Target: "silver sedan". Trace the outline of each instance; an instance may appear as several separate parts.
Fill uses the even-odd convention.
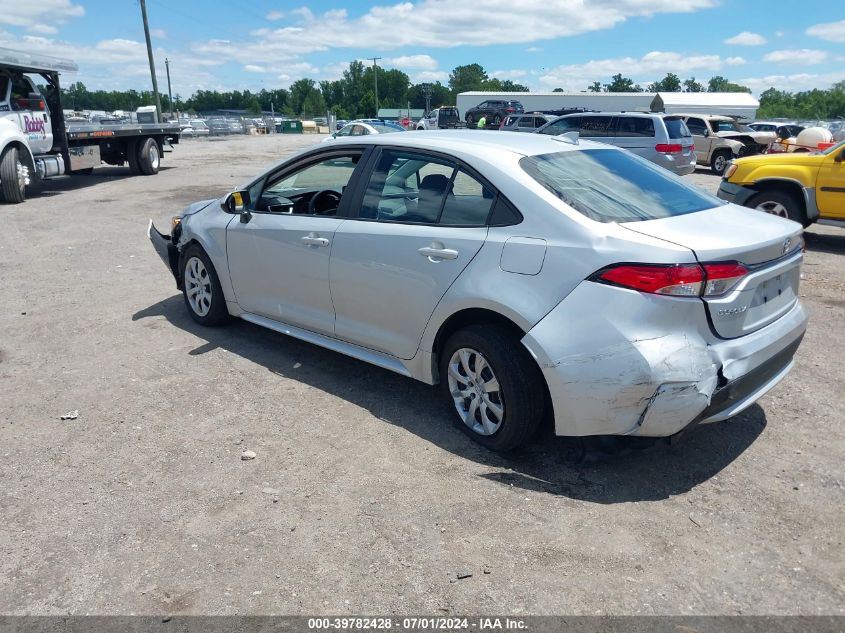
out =
[[[460,428],[491,450],[508,450],[528,440],[544,419],[553,419],[557,435],[673,436],[698,423],[726,419],[749,406],[787,375],[808,322],[798,294],[803,241],[799,224],[721,201],[683,182],[680,178],[624,150],[577,139],[500,132],[436,131],[342,139],[302,151],[220,199],[196,202],[174,219],[169,236],[148,225],[149,238],[174,276],[192,319],[205,326],[222,325],[234,316],[434,385],[439,384]]]

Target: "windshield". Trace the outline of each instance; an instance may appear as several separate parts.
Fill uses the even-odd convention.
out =
[[[610,149],[588,149],[525,157],[520,160],[520,165],[529,175],[575,210],[592,219],[601,222],[625,222],[656,219],[682,215],[720,206],[727,203],[686,184],[666,170],[628,152]]]

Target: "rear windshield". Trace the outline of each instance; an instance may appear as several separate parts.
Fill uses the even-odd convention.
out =
[[[459,120],[457,109],[453,108],[442,108],[439,112],[439,120]]]
[[[683,120],[679,118],[672,118],[666,117],[664,120],[669,137],[673,139],[691,137],[692,135]]]
[[[520,160],[520,166],[539,183],[575,210],[592,219],[601,222],[625,222],[656,219],[682,215],[720,206],[727,203],[686,184],[669,172],[629,152],[610,149],[588,149],[525,157]]]

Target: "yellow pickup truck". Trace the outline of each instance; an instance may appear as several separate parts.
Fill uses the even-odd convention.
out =
[[[726,168],[718,193],[720,198],[794,220],[806,226],[816,222],[845,228],[845,140],[819,153],[764,154],[737,159]]]

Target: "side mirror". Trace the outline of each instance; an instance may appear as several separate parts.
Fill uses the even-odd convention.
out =
[[[845,148],[844,148],[835,156],[834,161],[838,163],[844,162],[842,161],[845,160]]]
[[[221,206],[225,212],[240,215],[240,221],[244,223],[248,222],[251,216],[248,208],[250,203],[249,191],[243,191],[237,191],[229,193],[225,198]]]
[[[710,132],[709,129],[705,128],[703,134],[704,137],[708,137],[710,136]]]

